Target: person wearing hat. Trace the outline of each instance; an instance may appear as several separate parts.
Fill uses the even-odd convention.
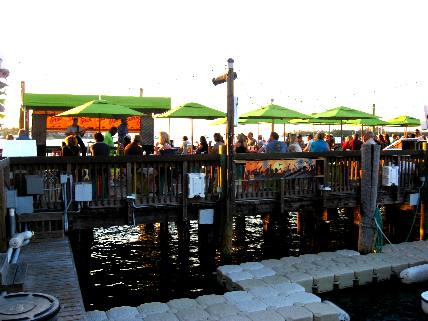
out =
[[[66,137],[73,135],[76,137],[82,156],[86,156],[86,147],[82,139],[83,135],[84,136],[86,129],[78,125],[78,119],[77,117],[73,117],[73,121],[72,125],[68,126],[65,132]]]

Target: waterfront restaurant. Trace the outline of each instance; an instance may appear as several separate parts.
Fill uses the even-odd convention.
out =
[[[64,132],[67,127],[72,123],[72,117],[55,117],[57,114],[88,102],[92,100],[96,100],[100,98],[114,104],[117,104],[134,109],[144,114],[144,117],[130,117],[128,120],[128,128],[130,132],[140,133],[143,145],[153,145],[154,129],[154,123],[153,114],[161,113],[167,111],[171,108],[171,97],[150,97],[128,96],[73,95],[69,94],[47,94],[25,93],[23,96],[23,107],[27,114],[32,113],[31,137],[37,142],[38,156],[45,156],[47,151],[46,148],[46,136],[48,131]],[[79,117],[79,124],[89,130],[97,131],[99,128],[99,120],[95,118]],[[117,126],[121,120],[109,119],[101,119],[101,131],[107,131],[113,126]]]

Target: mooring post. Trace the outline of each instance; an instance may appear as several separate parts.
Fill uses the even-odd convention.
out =
[[[370,253],[373,248],[376,225],[374,218],[374,215],[377,203],[377,192],[379,172],[380,150],[380,146],[376,144],[363,144],[361,148],[361,166],[362,170],[361,183],[361,220],[359,226],[359,231],[358,248],[359,252],[363,254]]]
[[[0,252],[5,252],[7,249],[6,218],[7,215],[6,198],[5,186],[4,167],[0,168]]]
[[[188,206],[188,167],[187,160],[184,160],[182,164],[182,219],[183,221],[187,221],[187,220],[188,212],[187,214]]]
[[[227,168],[227,185],[226,220],[226,227],[224,235],[222,251],[224,255],[230,255],[232,251],[233,217],[233,213],[235,208],[235,188],[234,143],[234,114],[235,116],[234,106],[235,102],[234,97],[234,83],[235,75],[233,67],[234,60],[230,57],[228,60],[227,87],[227,131],[226,135],[227,137],[226,141],[227,149],[227,160],[226,164]]]

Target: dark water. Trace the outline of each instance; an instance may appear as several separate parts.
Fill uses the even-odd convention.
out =
[[[114,227],[106,229],[82,230],[73,232],[70,236],[85,304],[87,310],[106,310],[112,307],[124,305],[136,306],[145,302],[158,301],[167,301],[174,298],[187,297],[193,298],[205,294],[213,293],[222,294],[225,290],[217,284],[214,272],[217,266],[226,263],[237,263],[302,254],[356,247],[357,232],[351,213],[342,210],[329,212],[322,220],[305,213],[291,213],[287,216],[279,217],[272,215],[238,218],[234,219],[233,255],[226,260],[221,257],[218,250],[216,232],[213,226],[198,225],[196,220],[185,223],[154,224]],[[346,290],[323,295],[324,299],[330,299],[349,312],[353,320],[425,320],[420,311],[420,294],[424,289],[428,290],[428,284],[411,287],[402,285],[397,282],[388,282],[377,286]],[[394,241],[401,240],[400,232],[390,236]],[[398,229],[402,234],[406,234],[403,229]],[[386,227],[390,230],[395,230],[390,226]]]

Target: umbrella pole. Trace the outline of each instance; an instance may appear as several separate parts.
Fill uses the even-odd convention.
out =
[[[274,127],[275,129],[274,119],[272,119],[271,132],[274,132],[275,131]]]
[[[194,140],[193,133],[193,119],[191,119],[191,139],[192,151],[193,149]]]
[[[284,143],[286,141],[285,132],[285,122],[283,125],[283,134],[284,138],[283,136]]]
[[[101,129],[101,124],[100,117],[99,115],[99,132],[101,132],[100,127]]]
[[[257,123],[257,131],[259,137],[260,134],[260,123]]]
[[[168,118],[168,134],[171,140],[171,118]]]
[[[364,130],[364,126],[362,123],[361,128],[361,139],[363,136]]]
[[[341,121],[340,126],[341,124],[340,131],[341,134],[340,138],[340,142],[342,145],[343,141],[343,121],[341,118]]]

